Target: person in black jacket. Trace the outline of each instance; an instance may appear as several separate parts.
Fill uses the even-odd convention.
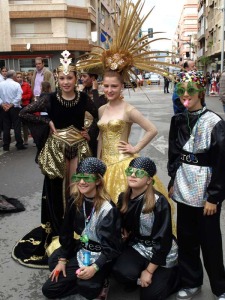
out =
[[[156,193],[153,187],[153,177],[156,173],[156,167],[154,162],[148,157],[139,157],[133,159],[126,170],[128,184],[128,188],[125,192],[120,194],[118,204],[122,219],[122,232],[125,245],[123,252],[114,265],[113,270],[116,279],[126,285],[129,289],[134,288],[140,285],[140,299],[143,300],[149,299],[153,300],[166,299],[169,295],[177,290],[178,286],[177,257],[177,245],[172,235],[171,216],[171,210],[169,202],[162,194]]]
[[[104,94],[100,95],[98,89],[98,81],[97,83],[98,76],[97,72],[93,69],[94,70],[89,70],[89,72],[87,72],[87,70],[81,70],[80,73],[80,78],[83,86],[83,90],[82,91],[87,94],[94,103],[97,109],[108,102]],[[90,113],[86,112],[85,111],[84,127],[88,130],[93,122],[93,118]],[[89,145],[91,149],[92,153],[92,156],[97,157],[97,146],[98,142],[96,137],[96,139],[92,139],[89,141]],[[98,128],[96,128],[97,132],[99,132]],[[93,72],[91,74],[90,71],[91,71]]]
[[[212,111],[208,110],[204,103],[206,81],[200,72],[192,72],[180,73],[180,82],[177,83],[177,92],[180,97],[182,104],[186,107],[187,111],[172,117],[169,136],[169,153],[168,172],[171,179],[169,186],[169,193],[172,198],[177,204],[177,226],[178,254],[178,262],[181,279],[181,285],[182,289],[177,293],[177,299],[191,299],[201,291],[201,287],[203,283],[203,269],[200,254],[201,249],[205,268],[208,275],[212,291],[217,296],[219,300],[225,300],[225,274],[223,260],[222,237],[221,239],[220,220],[221,206],[225,196],[224,177],[225,179],[225,123],[223,119]]]
[[[119,213],[106,191],[104,185],[103,176],[106,170],[106,165],[100,160],[93,157],[89,157],[80,162],[77,168],[77,172],[72,176],[73,183],[72,194],[64,220],[59,240],[61,247],[53,252],[49,259],[49,266],[51,273],[49,278],[44,285],[42,290],[44,295],[48,298],[53,299],[65,297],[70,295],[79,294],[88,299],[93,299],[97,297],[101,291],[106,277],[107,277],[111,268],[113,260],[121,253],[121,237]]]

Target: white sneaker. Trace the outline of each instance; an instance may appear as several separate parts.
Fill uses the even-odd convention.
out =
[[[179,300],[190,300],[199,293],[200,293],[201,289],[201,287],[197,287],[195,288],[184,288],[179,291],[176,296],[176,299]]]
[[[225,293],[224,293],[218,297],[216,298],[219,300],[225,300]]]

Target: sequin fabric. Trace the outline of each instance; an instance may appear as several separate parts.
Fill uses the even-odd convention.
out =
[[[131,127],[131,123],[127,122],[123,120],[112,120],[106,124],[104,123],[98,122],[98,126],[101,132],[102,138],[102,152],[101,158],[107,166],[107,170],[105,174],[106,188],[115,203],[117,202],[119,194],[126,189],[127,185],[127,178],[125,174],[125,170],[128,166],[130,162],[133,158],[137,157],[137,155],[123,154],[118,150],[118,145],[121,139],[122,133],[124,136],[124,132],[127,132],[127,140],[122,139],[127,142]]]
[[[196,166],[188,164],[182,163],[178,169],[176,173],[174,184],[174,188],[173,199],[177,201],[191,206],[198,207],[203,207],[208,196],[207,193],[207,188],[209,184],[211,179],[212,171],[211,167]],[[197,153],[205,153],[209,150],[211,143],[211,134],[214,127],[221,119],[214,113],[208,111],[202,115],[196,123],[192,130],[192,135],[194,138],[190,137],[184,146],[183,150],[196,154]]]
[[[156,166],[154,162],[148,157],[139,157],[135,159],[134,159],[130,162],[129,166],[132,167],[139,169],[143,169],[144,170],[148,173],[150,177],[153,177],[156,173]]]
[[[120,193],[125,191],[127,187],[127,178],[125,173],[125,169],[129,166],[130,161],[139,156],[136,154],[133,155],[129,154],[123,154],[119,152],[117,147],[120,140],[122,140],[127,142],[129,137],[132,123],[122,120],[116,119],[118,120],[112,120],[107,123],[102,123],[101,120],[98,122],[98,126],[101,132],[102,138],[102,149],[101,158],[105,163],[107,167],[106,172],[104,176],[105,180],[105,185],[107,190],[110,195],[112,200],[117,204],[118,198]],[[164,186],[156,174],[154,177],[154,188],[166,197],[170,203],[172,211],[172,214],[174,214],[174,205],[172,201],[168,196],[168,193]],[[173,222],[173,233],[176,234],[176,229],[175,222]]]
[[[140,216],[140,235],[143,236],[150,236],[152,232],[152,230],[155,218],[154,214],[153,212],[149,214],[145,214],[141,213]],[[176,242],[173,240],[172,246],[170,251],[166,259],[166,264],[164,267],[170,268],[177,264],[177,262],[178,248]],[[141,254],[141,255],[149,260],[152,258],[153,252],[152,246],[147,246],[140,242],[132,246],[135,250]],[[159,196],[155,194],[156,199],[156,203],[159,198]],[[144,210],[144,205],[143,208]]]
[[[57,177],[64,178],[66,169],[65,157],[71,159],[76,156],[78,156],[78,162],[85,158],[91,155],[91,153],[87,142],[80,133],[73,125],[65,129],[58,129],[58,135],[50,135],[47,140],[39,155],[38,160],[39,165],[41,170],[43,174],[48,176],[51,180]]]
[[[82,235],[83,235],[87,234],[90,240],[91,240],[100,244],[100,242],[96,228],[98,228],[98,224],[101,223],[104,218],[112,208],[112,205],[107,201],[105,201],[101,207],[100,211],[98,213],[94,212],[93,216],[92,216],[90,221],[85,229],[83,230]],[[79,266],[80,267],[84,266],[83,261],[84,261],[84,249],[83,248],[77,252],[77,258]],[[86,250],[90,253],[90,264],[92,264],[97,260],[101,253],[102,252],[94,252]]]

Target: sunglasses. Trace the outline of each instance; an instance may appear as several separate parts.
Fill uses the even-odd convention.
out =
[[[72,178],[72,182],[80,182],[83,178],[83,181],[87,183],[91,183],[97,181],[98,179],[98,177],[92,174],[85,174],[87,175],[80,173],[76,173],[78,174],[73,174],[71,180]]]
[[[194,96],[195,94],[200,92],[205,90],[203,89],[198,89],[193,86],[193,83],[189,82],[188,81],[187,89],[185,89],[182,85],[182,83],[177,83],[177,85],[176,92],[179,97],[180,97],[184,96],[185,92],[186,90],[187,92],[190,96]]]
[[[133,174],[136,176],[134,177],[141,178],[146,177],[144,176],[150,177],[150,176],[147,172],[142,169],[137,169],[132,167],[128,167],[125,171],[126,176],[131,176]]]

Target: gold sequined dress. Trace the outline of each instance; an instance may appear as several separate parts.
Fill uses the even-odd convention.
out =
[[[107,170],[104,177],[106,185],[107,190],[115,203],[117,203],[119,194],[125,190],[127,186],[127,179],[125,174],[125,170],[128,166],[131,160],[140,155],[136,154],[125,154],[121,153],[118,149],[118,145],[120,141],[128,142],[131,130],[131,127],[134,122],[139,124],[142,128],[146,130],[145,134],[141,141],[139,141],[135,147],[139,151],[150,142],[151,138],[150,129],[148,123],[143,117],[138,110],[131,105],[127,103],[126,104],[124,115],[124,120],[120,119],[115,119],[111,120],[107,123],[104,123],[101,118],[103,114],[107,104],[103,106],[99,109],[99,113],[100,119],[98,122],[98,126],[100,131],[99,140],[99,149],[98,153],[100,157],[105,163],[107,166]],[[171,205],[173,214],[174,209],[174,205],[168,197],[168,193],[158,176],[154,176],[155,183],[154,184],[154,188],[161,193],[167,198]]]

